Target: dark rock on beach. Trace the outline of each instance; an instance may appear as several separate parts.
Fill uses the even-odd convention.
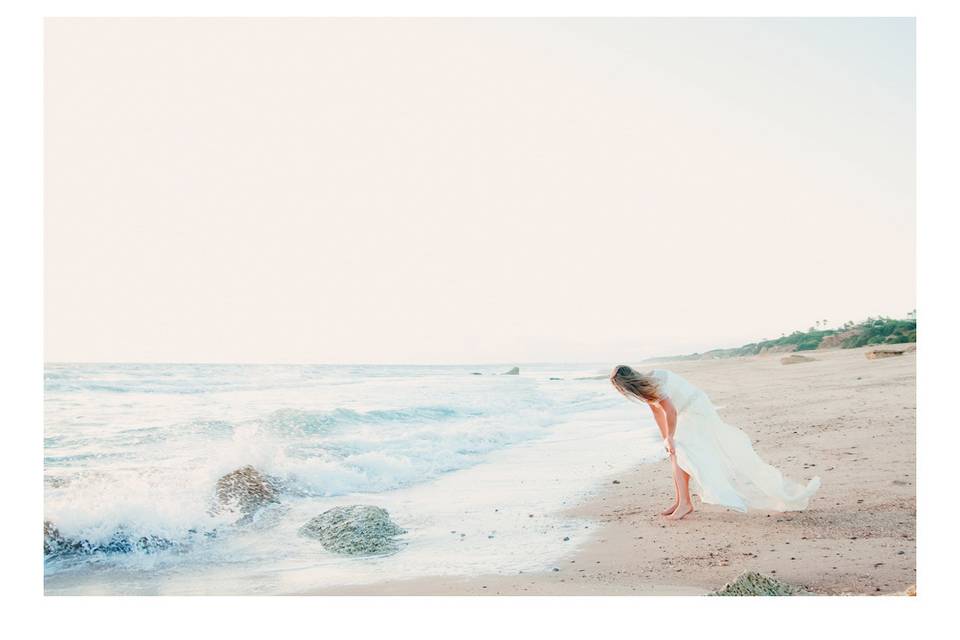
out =
[[[519,375],[520,372],[519,367],[513,367],[513,368],[507,371],[500,375]]]
[[[44,521],[44,558],[77,554],[118,553],[129,553],[136,552],[151,553],[179,548],[184,545],[162,537],[153,535],[141,536],[135,536],[122,529],[118,529],[106,540],[96,541],[80,538],[70,538],[63,536],[55,525],[49,521]]]
[[[43,548],[45,557],[60,554],[74,549],[74,544],[63,537],[55,525],[52,522],[44,520],[44,535]]]
[[[300,528],[299,534],[318,540],[325,550],[335,553],[355,556],[388,554],[399,550],[399,545],[395,537],[407,532],[391,520],[388,512],[383,508],[367,505],[352,505],[332,508],[313,518]]]
[[[240,522],[248,521],[260,509],[271,504],[279,503],[279,485],[278,481],[257,471],[254,467],[247,465],[229,473],[221,477],[216,483],[215,502],[210,512],[215,515],[226,512],[234,512],[240,515]]]

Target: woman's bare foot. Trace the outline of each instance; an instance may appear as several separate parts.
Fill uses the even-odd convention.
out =
[[[672,514],[676,510],[678,506],[678,502],[674,502],[671,506],[664,510],[659,513],[663,516],[668,516]]]
[[[668,519],[673,520],[680,520],[688,515],[694,511],[692,504],[685,503],[679,505],[674,512],[667,516]]]

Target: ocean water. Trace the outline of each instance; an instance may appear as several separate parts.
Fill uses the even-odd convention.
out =
[[[496,375],[508,366],[419,366],[48,364],[45,369],[44,514],[66,537],[106,543],[119,530],[134,538],[153,536],[177,543],[172,548],[62,556],[45,559],[46,593],[173,594],[302,593],[344,585],[436,575],[508,574],[545,569],[556,563],[595,531],[594,523],[565,517],[562,512],[633,464],[660,457],[659,438],[648,412],[621,399],[604,379],[606,365],[546,365],[522,367],[520,376]],[[308,519],[335,505],[370,504],[388,508],[394,521],[407,530],[397,554],[371,558],[346,558],[327,552],[297,531]],[[283,481],[281,503],[261,510],[251,523],[235,524],[235,516],[210,514],[218,477],[246,464]]]

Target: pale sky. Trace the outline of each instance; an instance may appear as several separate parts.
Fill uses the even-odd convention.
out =
[[[880,314],[900,317],[915,307],[915,40],[913,19],[52,19],[46,23],[45,360],[49,361],[408,363],[634,362],[643,357],[736,345],[807,327],[824,318],[834,324]]]

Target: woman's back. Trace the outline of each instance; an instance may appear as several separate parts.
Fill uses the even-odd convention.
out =
[[[669,398],[679,413],[690,409],[699,400],[709,400],[704,392],[681,376],[671,371],[660,369],[655,369],[650,373],[658,382],[661,395]]]

